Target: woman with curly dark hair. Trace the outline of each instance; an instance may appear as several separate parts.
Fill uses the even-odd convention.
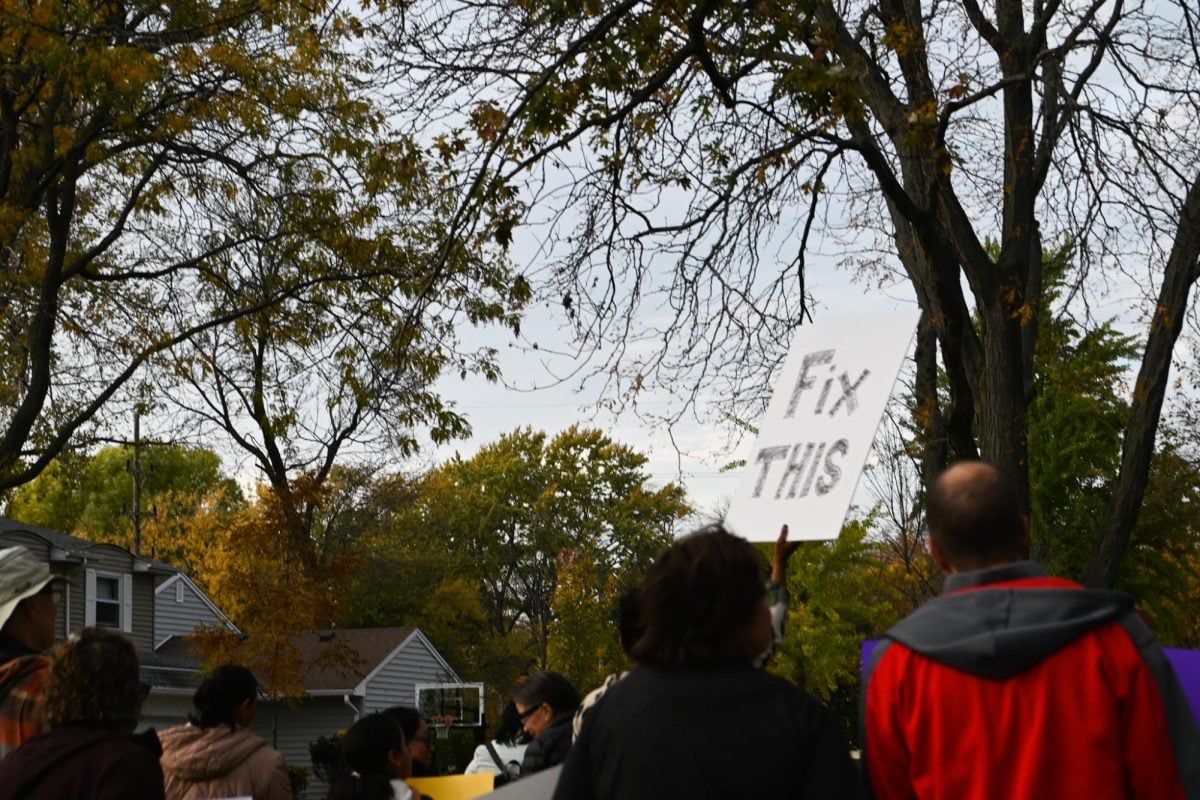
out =
[[[789,682],[753,666],[772,644],[773,630],[767,595],[766,562],[750,543],[715,525],[678,540],[656,560],[644,580],[639,600],[644,630],[631,651],[637,666],[612,686],[584,720],[581,731],[565,763],[554,797],[573,800],[680,797],[724,799],[733,797],[840,798],[857,796],[857,775],[847,749],[823,704]]]
[[[157,800],[164,798],[163,775],[158,761],[161,750],[154,731],[133,735],[148,688],[139,682],[139,662],[133,642],[120,634],[103,629],[85,628],[53,648],[43,707],[48,732],[32,737],[0,763],[0,800],[59,800],[63,798],[88,798],[92,800],[114,800],[133,797]]]

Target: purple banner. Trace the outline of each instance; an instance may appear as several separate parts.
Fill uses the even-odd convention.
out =
[[[1200,651],[1174,648],[1163,648],[1164,654],[1173,667],[1186,696],[1194,718],[1200,721]]]
[[[1186,696],[1194,717],[1200,721],[1200,651],[1175,648],[1163,648],[1164,654],[1173,667]],[[864,672],[878,640],[868,640],[863,642],[861,656],[861,668]]]

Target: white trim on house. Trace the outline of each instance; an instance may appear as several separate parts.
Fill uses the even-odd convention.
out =
[[[85,572],[85,595],[84,599],[85,603],[84,609],[85,613],[85,618],[84,623],[86,627],[94,627],[96,622],[95,617],[95,607],[92,601],[96,592],[96,581],[97,577],[96,570],[92,568],[87,568]]]
[[[221,621],[235,633],[241,634],[242,632],[222,611],[195,582],[182,572],[177,572],[155,588],[156,603],[167,588],[179,584],[188,586],[208,609],[212,611]],[[180,594],[177,588],[176,595],[176,602],[180,602]],[[161,642],[156,646],[161,646]]]
[[[125,633],[131,633],[133,629],[133,576],[127,573],[101,571],[93,570],[89,567],[85,574],[84,593],[84,615],[83,624],[90,627],[98,625],[96,618],[96,604],[100,602],[116,605],[116,625],[101,625]],[[116,582],[116,601],[105,599],[101,601],[97,595],[96,586],[102,580]]]
[[[121,576],[120,619],[122,632],[132,633],[132,609],[133,587],[132,583],[133,575],[130,573],[126,573]]]
[[[452,676],[451,682],[462,682],[457,673],[444,659],[439,652],[417,627],[395,648],[385,658],[381,659],[374,669],[364,677],[362,681],[352,690],[353,695],[365,698],[368,684],[416,637],[427,646],[429,652],[432,656],[446,672],[448,676]]]
[[[97,587],[100,579],[116,581],[117,626],[104,626],[127,633],[132,633],[132,574],[98,571],[92,568],[87,568],[85,578],[85,625],[91,627],[97,626],[97,603],[113,604],[113,600],[107,599],[99,601]]]

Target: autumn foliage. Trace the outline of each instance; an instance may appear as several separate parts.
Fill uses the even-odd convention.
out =
[[[344,588],[361,562],[355,556],[342,553],[319,555],[297,519],[285,511],[272,492],[261,488],[256,502],[231,518],[227,527],[217,530],[201,570],[194,576],[216,602],[242,628],[243,637],[215,625],[194,636],[194,651],[209,664],[237,662],[250,668],[273,696],[292,697],[304,695],[302,664],[292,638],[300,633],[330,628],[346,614]],[[358,654],[332,643],[321,651],[322,666],[357,666]]]

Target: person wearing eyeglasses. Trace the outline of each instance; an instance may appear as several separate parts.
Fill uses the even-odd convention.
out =
[[[540,671],[532,674],[515,691],[512,699],[523,729],[532,739],[525,752],[521,767],[522,777],[562,763],[570,750],[572,741],[572,720],[580,701],[579,692],[564,675],[552,671]]]
[[[159,764],[160,744],[153,729],[133,734],[149,687],[139,681],[139,661],[133,641],[116,632],[98,628],[85,628],[54,647],[42,706],[48,731],[31,737],[0,764],[0,800],[62,800],[66,798],[164,800],[164,776]]]
[[[0,761],[23,742],[43,729],[41,704],[51,663],[43,653],[53,647],[60,581],[50,571],[49,566],[24,547],[0,549]]]
[[[659,556],[646,575],[639,598],[644,630],[630,653],[636,662],[625,678],[613,684],[583,722],[581,732],[565,762],[554,793],[555,800],[635,800],[670,797],[707,798],[854,798],[858,792],[858,776],[846,746],[825,705],[790,682],[754,666],[770,647],[775,634],[766,583],[766,562],[752,544],[714,525],[680,539]]]
[[[405,706],[393,706],[381,712],[395,721],[400,727],[405,737],[407,746],[411,754],[411,777],[426,777],[437,776],[441,772],[436,762],[436,749],[427,723],[416,708]]]
[[[355,722],[346,733],[342,745],[343,758],[352,772],[336,784],[328,794],[328,800],[434,800],[409,786],[406,781],[411,775],[413,761],[403,732],[394,714],[389,710],[368,715]]]

